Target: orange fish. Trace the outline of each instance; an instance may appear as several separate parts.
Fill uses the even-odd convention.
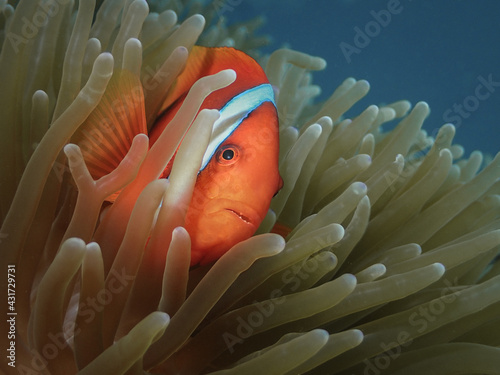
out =
[[[191,86],[200,78],[227,69],[234,69],[238,78],[230,85],[214,92],[205,99],[200,109],[218,109],[221,115],[214,125],[210,142],[204,155],[185,220],[185,227],[191,237],[191,265],[206,264],[216,260],[235,244],[253,235],[268,211],[271,199],[281,189],[282,181],[278,169],[278,119],[273,90],[259,64],[243,52],[230,48],[208,48],[195,46],[190,53],[185,69],[171,89],[163,107],[163,111],[149,131],[150,148],[173,118],[182,104]],[[93,139],[90,133],[103,133],[84,125],[71,141],[80,145],[90,172],[94,178],[98,178],[114,169],[121,160],[130,146],[133,136],[139,133],[146,133],[144,109],[121,109],[122,113],[117,120],[112,98],[104,98],[97,109],[97,119],[86,121],[94,126],[102,126],[102,118],[115,117],[114,126],[128,127],[115,139]],[[168,179],[175,155],[160,177]],[[117,92],[112,81],[108,87],[110,92]],[[133,106],[145,105],[141,101],[133,100]],[[83,146],[91,147],[92,152],[87,152]],[[118,83],[118,87],[123,91],[123,87]]]

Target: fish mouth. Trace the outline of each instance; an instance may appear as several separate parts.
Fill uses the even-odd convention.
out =
[[[237,211],[233,209],[229,208],[226,208],[224,209],[232,213],[238,217],[240,219],[247,224],[252,224],[252,222],[250,218],[239,211]]]
[[[238,219],[242,224],[246,225],[257,226],[262,219],[257,210],[252,207],[246,203],[235,200],[222,198],[213,200],[207,207],[205,212],[208,214],[214,214],[218,212],[226,212],[232,216]]]

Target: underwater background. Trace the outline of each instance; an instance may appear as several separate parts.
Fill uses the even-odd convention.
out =
[[[371,87],[370,93],[351,110],[350,114],[357,113],[369,104],[380,104],[406,99],[414,105],[419,101],[427,101],[432,112],[423,125],[429,134],[435,133],[440,126],[451,121],[457,128],[455,142],[464,146],[466,158],[474,149],[493,156],[499,151],[500,79],[500,0],[473,1],[449,0],[442,1],[382,0],[282,0],[277,1],[261,0],[229,0],[221,11],[229,24],[262,15],[267,19],[259,32],[272,37],[271,44],[263,51],[270,52],[285,45],[297,50],[322,57],[327,61],[326,70],[313,74],[313,81],[321,87],[323,93],[318,99],[326,99],[346,77],[369,80]],[[481,88],[476,96],[476,88],[484,82],[481,78],[495,82],[488,92]],[[350,46],[358,51],[348,54]],[[360,29],[368,39],[359,36]]]
[[[94,7],[92,0],[23,0],[16,11],[0,0],[0,77],[0,201],[0,268],[15,270],[16,277],[4,278],[0,299],[13,295],[6,284],[17,283],[14,326],[16,345],[0,339],[0,348],[9,353],[11,363],[0,362],[0,373],[94,374],[202,374],[223,369],[216,374],[320,374],[500,374],[500,262],[496,262],[500,247],[500,154],[478,174],[483,155],[474,148],[497,152],[496,116],[500,82],[494,50],[497,45],[494,7],[485,7],[483,20],[471,2],[448,1],[440,14],[429,1],[294,1],[209,0],[150,0],[162,15],[149,14],[145,0],[104,0],[91,31]],[[183,68],[188,49],[195,44],[222,45],[231,43],[252,54],[261,43],[251,20],[265,14],[268,24],[258,32],[274,38],[268,52],[284,45],[307,53],[279,49],[269,60],[265,72],[279,93],[276,105],[281,127],[279,165],[283,187],[271,203],[271,212],[257,235],[232,247],[214,266],[190,268],[190,234],[181,228],[188,208],[200,206],[194,196],[199,165],[215,119],[214,112],[202,112],[184,136],[205,97],[233,80],[232,72],[224,71],[194,83],[188,98],[156,147],[149,150],[146,135],[137,136],[130,151],[129,121],[154,123],[162,111],[163,96]],[[108,143],[129,156],[117,169],[95,182],[80,152],[101,149]],[[425,157],[421,149],[432,143],[420,129],[429,108],[418,100],[427,100],[434,110],[425,125],[429,133],[454,117],[466,155],[453,143],[454,127],[442,125],[435,143]],[[326,99],[341,81],[345,82],[323,109],[305,103],[316,89],[309,83],[310,71],[323,66],[325,61],[312,55],[325,57],[330,63],[324,73],[313,74]],[[168,184],[159,177],[182,140]],[[215,24],[217,9],[226,20],[198,38],[205,24],[199,13]],[[403,117],[395,131],[380,134],[379,124]],[[286,239],[267,233],[276,224],[293,229]],[[347,112],[368,90],[367,82],[344,78],[350,76],[371,81],[373,92]],[[407,98],[414,104],[412,112],[403,100],[379,109],[365,104],[388,103]],[[258,131],[247,139],[267,145],[267,137]],[[271,161],[260,153],[251,152],[258,167]],[[110,193],[122,190],[113,205],[103,204]],[[48,24],[26,32],[29,19]],[[48,17],[39,9],[57,1],[57,6]],[[450,30],[443,20],[453,20],[462,31]],[[219,192],[233,186],[215,178]],[[455,4],[471,4],[458,17]],[[18,36],[20,45],[10,45],[6,37]],[[115,67],[126,69],[109,80]],[[80,272],[80,289],[71,280]],[[107,158],[98,158],[95,165],[107,164]],[[226,235],[226,225],[215,229]],[[117,103],[109,98],[118,90]],[[482,28],[476,37],[469,30]],[[85,131],[98,124],[98,131]]]

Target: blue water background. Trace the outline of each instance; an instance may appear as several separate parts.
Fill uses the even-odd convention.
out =
[[[327,98],[346,77],[369,80],[371,87],[370,94],[350,112],[355,115],[368,105],[388,103],[406,98],[413,104],[424,100],[430,105],[431,113],[424,125],[429,134],[434,134],[444,122],[453,121],[457,128],[455,142],[464,146],[466,157],[472,150],[479,150],[494,155],[499,151],[500,81],[500,0],[469,1],[463,0],[332,0],[231,0],[224,14],[229,23],[246,20],[258,15],[264,15],[267,21],[258,33],[272,35],[272,44],[265,51],[270,52],[284,45],[302,51],[325,58],[328,64],[325,71],[314,74],[314,81],[322,87],[322,99]],[[343,42],[356,48],[356,28],[371,33],[369,43],[347,58],[340,46]],[[484,87],[476,91],[477,86],[482,82],[480,77],[498,82],[497,87],[491,87],[489,92]],[[393,11],[389,21],[376,21],[373,12],[386,15],[390,6]],[[460,105],[464,108],[459,112],[454,105]]]

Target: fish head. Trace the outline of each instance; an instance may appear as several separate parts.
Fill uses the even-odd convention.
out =
[[[272,198],[283,185],[278,169],[278,128],[276,108],[272,102],[265,102],[251,112],[238,126],[215,150],[198,176],[190,205],[187,212],[185,225],[192,238],[191,264],[207,264],[217,259],[237,243],[242,241],[253,235],[266,215]]]

